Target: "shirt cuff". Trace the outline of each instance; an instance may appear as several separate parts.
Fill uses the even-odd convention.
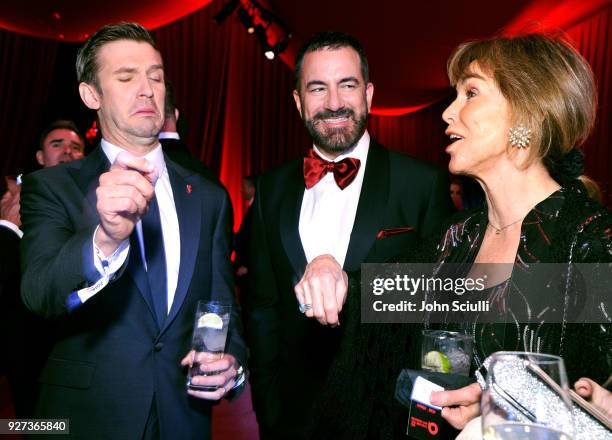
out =
[[[11,222],[6,220],[0,220],[0,225],[6,227],[14,232],[20,239],[23,237],[23,233],[18,226]]]
[[[130,249],[129,240],[127,239],[122,242],[110,257],[106,257],[104,253],[96,246],[95,239],[96,232],[100,226],[95,229],[92,239],[93,247],[93,258],[94,264],[98,272],[102,276],[108,276],[110,277],[122,267],[127,258]]]
[[[108,259],[101,250],[95,245],[95,237],[98,226],[94,231],[92,239],[93,257],[94,265],[100,276],[96,283],[88,287],[72,292],[67,301],[67,308],[72,311],[92,297],[106,286],[113,276],[122,266],[126,260],[129,252],[129,240],[125,239]]]

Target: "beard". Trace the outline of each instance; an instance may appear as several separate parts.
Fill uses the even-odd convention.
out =
[[[305,126],[313,139],[315,145],[324,150],[333,153],[342,153],[353,147],[359,140],[365,131],[368,117],[367,110],[357,114],[350,108],[346,108],[335,111],[327,110],[315,114],[313,118],[304,120]],[[326,128],[322,127],[323,119],[345,117],[352,121],[351,125],[344,127]]]

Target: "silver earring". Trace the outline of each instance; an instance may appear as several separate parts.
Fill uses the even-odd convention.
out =
[[[509,143],[514,147],[521,148],[525,148],[529,146],[532,130],[521,125],[515,127],[511,127],[509,130]]]

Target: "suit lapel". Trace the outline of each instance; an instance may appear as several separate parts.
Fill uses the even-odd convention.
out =
[[[364,178],[355,219],[344,265],[344,270],[353,271],[360,269],[360,264],[364,261],[376,239],[376,235],[381,226],[381,219],[388,201],[389,191],[389,156],[388,151],[378,145],[375,141],[371,141],[369,149]]]
[[[85,196],[89,207],[94,214],[95,222],[99,224],[99,218],[97,212],[97,202],[96,189],[99,184],[99,176],[110,168],[110,164],[101,147],[99,146],[81,162],[79,167],[70,168],[70,172]],[[135,229],[130,236],[130,247],[127,270],[139,290],[153,317],[155,316],[148,280],[140,254],[140,246],[138,242],[137,233]]]
[[[180,238],[180,262],[177,285],[172,305],[168,316],[163,325],[163,329],[167,328],[177,315],[185,299],[192,277],[200,240],[202,208],[202,194],[198,194],[199,187],[197,187],[192,174],[186,170],[176,165],[166,157],[166,162],[169,174],[179,224]]]
[[[303,176],[301,171],[301,167],[296,165],[296,170],[291,175],[286,187],[283,192],[280,211],[280,233],[283,246],[297,277],[296,284],[302,276],[307,262],[299,234],[299,218],[305,187]],[[298,162],[299,166],[303,162]]]

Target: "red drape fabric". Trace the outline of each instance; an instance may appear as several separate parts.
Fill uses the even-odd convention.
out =
[[[33,153],[30,146],[36,143],[38,129],[42,116],[42,109],[49,91],[49,84],[53,75],[57,49],[59,43],[55,41],[39,39],[18,34],[0,29],[0,133],[2,133],[2,142],[0,146],[0,176],[22,172],[31,162]]]
[[[241,177],[253,173],[258,174],[304,153],[310,147],[310,140],[299,117],[293,101],[294,77],[283,62],[266,60],[256,39],[246,33],[236,18],[230,17],[219,26],[211,19],[224,4],[224,0],[213,0],[211,4],[180,20],[155,31],[165,62],[168,78],[174,83],[177,103],[181,112],[189,122],[189,132],[186,140],[192,152],[218,173],[230,192],[238,226],[245,207],[240,197]],[[15,172],[29,160],[27,147],[34,142],[40,122],[40,111],[46,99],[59,43],[22,36],[6,31],[0,31],[0,107],[2,116],[0,125],[3,135],[1,151],[3,174]],[[610,102],[612,47],[609,43],[612,20],[612,7],[607,6],[568,28],[567,33],[592,66],[598,82],[599,92],[598,121],[593,134],[585,146],[587,171],[606,191],[608,205],[612,204],[612,155],[609,150],[611,117]],[[419,111],[401,116],[371,116],[369,126],[372,135],[390,148],[411,154],[446,167],[444,125],[440,115],[452,96],[449,88],[449,98]]]
[[[444,132],[446,126],[441,117],[443,111],[452,99],[448,98],[420,111],[396,117],[391,117],[371,115],[369,125],[371,135],[388,148],[394,149],[433,163],[446,167],[448,162],[448,157],[443,149],[448,145],[447,138]]]
[[[268,62],[254,36],[246,33],[241,23],[230,17],[220,25],[216,25],[212,18],[223,5],[223,1],[214,1],[209,6],[177,22],[159,29],[155,33],[164,58],[167,77],[173,82],[179,111],[187,118],[189,125],[187,142],[192,151],[218,174],[230,193],[235,213],[235,229],[239,224],[246,207],[241,199],[240,191],[242,178],[250,174],[257,174],[297,156],[308,148],[309,141],[293,103],[292,93],[294,82],[291,72],[280,60]]]
[[[282,62],[266,60],[254,38],[245,33],[240,23],[230,18],[219,26],[212,23],[212,17],[223,4],[216,1],[209,6],[180,21],[158,30],[156,34],[163,49],[169,77],[175,82],[178,101],[190,121],[189,143],[194,152],[220,174],[232,197],[238,227],[244,208],[240,196],[241,177],[251,173],[257,174],[303,154],[311,143],[300,120],[291,95],[294,85],[292,73]],[[609,7],[598,11],[588,18],[574,25],[566,32],[593,67],[599,86],[599,114],[594,133],[585,146],[587,161],[587,172],[607,191],[612,180],[611,156],[608,150],[610,118],[610,65],[612,45],[608,45],[611,13]],[[443,150],[447,144],[441,114],[450,101],[453,93],[449,90],[449,98],[416,112],[396,117],[371,115],[369,125],[370,133],[384,145],[445,167],[449,159]]]

